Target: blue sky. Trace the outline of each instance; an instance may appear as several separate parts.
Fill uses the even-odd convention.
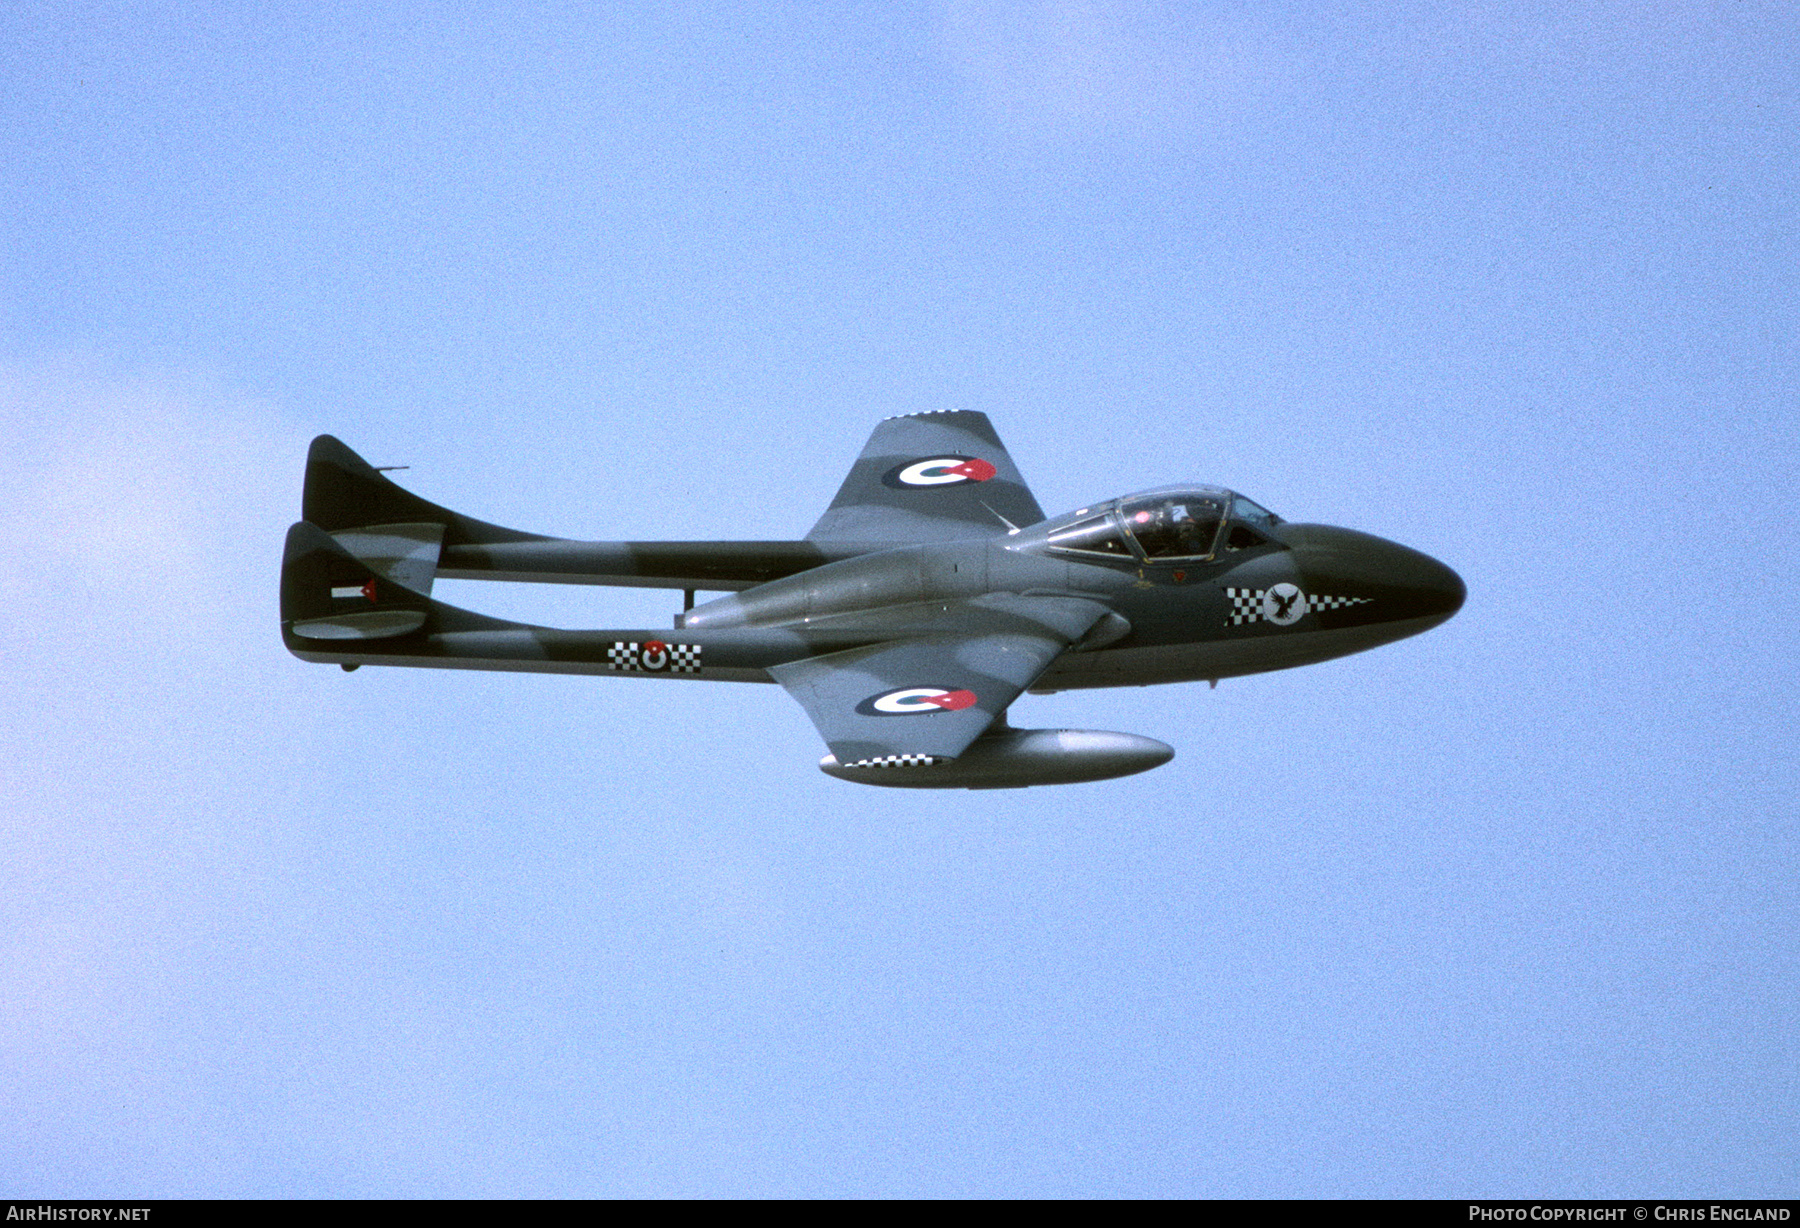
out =
[[[11,1196],[1018,1195],[1791,1196],[1796,1053],[1795,493],[1797,26],[1781,4],[1146,4],[1022,2],[842,6],[29,4],[0,13],[0,557],[8,766],[0,771],[0,1183]],[[434,500],[499,523],[582,538],[793,538],[815,520],[878,418],[944,407],[987,411],[1048,510],[1184,479],[1230,484],[1287,516],[1379,532],[1445,559],[1469,582],[1465,611],[1431,634],[1339,663],[1221,684],[1025,698],[1014,723],[1132,730],[1177,746],[1173,764],[1129,781],[1004,793],[897,794],[824,778],[812,725],[777,688],[307,667],[280,647],[274,584],[309,437],[333,432]],[[445,583],[450,601],[557,626],[665,625],[669,594]]]

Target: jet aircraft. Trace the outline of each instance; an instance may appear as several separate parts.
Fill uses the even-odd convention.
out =
[[[821,770],[848,781],[903,787],[999,788],[1098,780],[1144,771],[1170,760],[1171,746],[1130,733],[1011,728],[1005,714],[1020,693],[1219,679],[1310,664],[1384,645],[1442,624],[1463,605],[1465,584],[1449,567],[1409,547],[1346,528],[1288,522],[1236,492],[1214,486],[1178,485],[1112,499],[1047,519],[984,413],[947,410],[883,420],[821,518],[802,540],[581,542],[517,532],[455,513],[404,490],[332,436],[315,438],[308,457],[301,519],[288,532],[280,591],[283,640],[294,656],[353,670],[367,664],[777,683],[802,705],[830,748]],[[667,588],[686,594],[672,629],[564,630],[501,621],[433,600],[436,577]],[[696,591],[727,594],[696,606]]]

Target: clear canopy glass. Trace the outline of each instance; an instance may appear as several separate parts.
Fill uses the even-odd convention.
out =
[[[1136,541],[1147,560],[1165,560],[1210,557],[1231,503],[1232,492],[1212,487],[1170,487],[1131,496],[1120,501],[1118,510],[1125,527]]]
[[[1265,531],[1281,523],[1281,518],[1231,490],[1207,486],[1172,486],[1135,494],[1076,514],[1081,517],[1049,532],[1046,542],[1052,549],[1131,560],[1162,562],[1212,559],[1217,552],[1250,549],[1267,543]]]

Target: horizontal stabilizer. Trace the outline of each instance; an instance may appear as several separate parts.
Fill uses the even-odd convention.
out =
[[[430,594],[437,571],[446,526],[440,523],[401,523],[342,530],[331,535],[337,543],[380,575],[423,595]]]
[[[514,624],[435,603],[429,597],[386,576],[316,525],[303,521],[291,525],[286,539],[281,582],[281,617],[285,628],[302,640],[362,640],[389,639],[428,630],[481,630],[514,628]]]

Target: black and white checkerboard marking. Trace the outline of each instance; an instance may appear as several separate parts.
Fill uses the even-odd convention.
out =
[[[1233,611],[1228,621],[1228,625],[1237,626],[1256,621],[1261,617],[1263,590],[1251,590],[1228,587],[1223,590],[1232,603]]]
[[[700,673],[702,661],[702,646],[693,644],[670,644],[659,641],[644,642],[611,642],[607,652],[607,664],[610,669],[626,672]]]
[[[1268,590],[1257,590],[1227,587],[1223,590],[1231,602],[1233,611],[1226,625],[1239,626],[1265,620],[1265,600]],[[1372,602],[1373,598],[1316,595],[1306,594],[1304,607],[1309,611],[1331,610]]]
[[[1359,604],[1373,602],[1371,598],[1356,598],[1332,596],[1308,596],[1309,607],[1313,610],[1335,609]]]
[[[905,753],[857,760],[843,766],[852,768],[931,766],[943,761],[942,757],[921,753]]]

